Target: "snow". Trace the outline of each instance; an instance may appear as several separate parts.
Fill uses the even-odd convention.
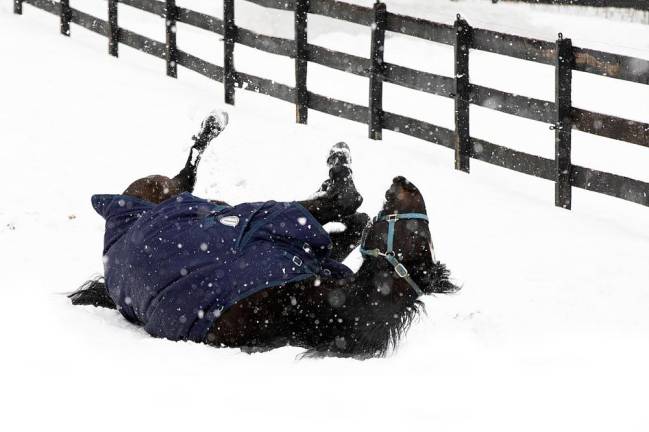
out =
[[[351,147],[356,184],[366,199],[362,209],[374,215],[393,176],[404,175],[424,191],[437,257],[448,265],[463,290],[457,295],[426,299],[428,314],[415,324],[395,355],[362,362],[342,359],[296,360],[301,349],[285,348],[261,354],[153,339],[111,310],[71,306],[64,295],[101,270],[102,221],[89,206],[91,194],[120,192],[134,179],[153,173],[174,174],[184,163],[192,136],[204,114],[223,103],[222,86],[181,68],[178,81],[164,76],[164,62],[121,46],[119,60],[106,55],[106,40],[73,25],[71,39],[58,35],[58,18],[25,5],[23,17],[12,15],[11,2],[0,3],[0,48],[6,61],[0,80],[0,182],[3,194],[0,203],[0,294],[3,354],[0,361],[3,430],[155,430],[215,428],[290,430],[567,430],[646,430],[649,419],[646,408],[649,319],[649,241],[647,208],[605,196],[574,189],[573,212],[554,208],[553,183],[473,161],[470,176],[454,170],[451,150],[386,131],[382,142],[367,140],[367,127],[311,111],[308,126],[294,124],[294,106],[249,92],[238,91],[228,127],[204,155],[196,194],[232,202],[269,199],[292,200],[311,195],[327,174],[326,159],[330,145],[344,139]],[[485,27],[511,32],[510,22],[532,36],[551,40],[559,29],[574,37],[576,44],[648,58],[649,26],[588,16],[563,15],[522,5],[463,2],[392,0],[387,9],[451,22],[456,12]],[[553,92],[552,68],[472,51],[472,80],[480,84],[551,100]],[[581,107],[648,122],[649,87],[583,74],[575,74],[575,103]],[[472,107],[473,136],[551,158],[554,138],[547,125]],[[640,147],[575,132],[574,162],[649,181],[649,151]],[[451,48],[392,35],[385,44],[387,61],[451,76]],[[386,109],[452,127],[451,100],[386,86]],[[365,105],[367,80],[310,64],[309,85],[314,91]],[[370,32],[350,24],[334,28],[325,18],[315,21],[310,42],[367,56]],[[235,59],[242,70],[292,84],[293,62],[238,46]],[[291,16],[238,2],[237,17],[272,34],[292,36]],[[215,36],[179,24],[179,47],[219,64],[223,46]],[[120,5],[120,23],[131,30],[163,40],[163,20]],[[105,2],[88,0],[79,7],[105,17]],[[220,5],[198,0],[196,8],[219,15]]]

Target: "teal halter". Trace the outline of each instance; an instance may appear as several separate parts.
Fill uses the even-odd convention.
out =
[[[404,265],[397,259],[394,250],[395,224],[400,220],[423,220],[428,222],[428,216],[422,213],[406,213],[400,214],[399,213],[382,216],[380,214],[373,219],[371,224],[368,224],[363,232],[360,250],[361,254],[365,256],[378,257],[384,257],[394,268],[396,274],[407,282],[411,286],[418,296],[424,295],[424,293],[410,276],[408,271]],[[376,222],[388,221],[387,244],[387,248],[384,253],[379,249],[373,249],[369,250],[365,248],[368,231]]]

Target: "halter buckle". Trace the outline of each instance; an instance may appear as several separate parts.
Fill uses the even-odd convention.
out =
[[[390,221],[394,221],[396,222],[399,218],[399,214],[395,214],[386,215],[385,220],[389,222]]]
[[[294,256],[292,260],[292,261],[297,267],[301,267],[303,263],[303,260],[298,256]]]
[[[396,272],[399,277],[404,278],[408,277],[409,275],[408,271],[403,264],[400,263],[394,267],[395,272]]]

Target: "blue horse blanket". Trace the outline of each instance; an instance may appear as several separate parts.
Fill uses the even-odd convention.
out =
[[[275,202],[245,203],[234,206],[218,205],[186,193],[157,204],[124,195],[93,195],[92,206],[106,221],[103,254],[106,286],[110,295],[125,319],[143,326],[150,335],[176,340],[204,341],[212,325],[222,312],[243,299],[262,290],[322,275],[338,277],[348,276],[351,272],[347,267],[329,258],[331,243],[329,235],[311,214],[299,204]]]

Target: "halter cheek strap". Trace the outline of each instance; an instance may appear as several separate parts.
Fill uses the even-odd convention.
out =
[[[373,219],[373,223],[385,221],[388,222],[387,241],[386,252],[383,252],[379,249],[373,249],[369,250],[365,248],[366,239],[369,226],[364,230],[360,250],[361,254],[365,256],[378,257],[383,257],[393,266],[396,274],[407,282],[411,286],[418,296],[424,295],[424,293],[410,276],[408,271],[404,265],[397,259],[394,250],[395,224],[401,220],[423,220],[428,221],[427,215],[420,213],[404,213],[402,214],[393,214],[382,216],[377,216]]]

